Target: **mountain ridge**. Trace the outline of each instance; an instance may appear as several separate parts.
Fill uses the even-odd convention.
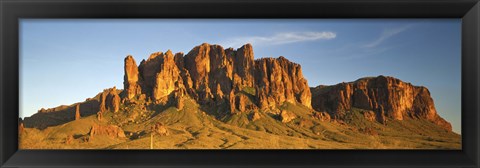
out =
[[[75,103],[69,106],[64,105],[48,109],[41,109],[35,114],[20,121],[22,128],[45,130],[55,129],[59,126],[68,125],[86,120],[95,120],[91,117],[96,116],[95,124],[91,126],[90,136],[83,136],[87,139],[102,135],[102,131],[106,134],[112,131],[132,140],[151,132],[145,128],[151,126],[161,130],[163,136],[167,136],[166,130],[170,128],[184,129],[181,125],[173,126],[168,118],[156,119],[172,108],[182,112],[189,111],[184,115],[194,115],[187,119],[200,118],[194,120],[210,120],[225,129],[225,124],[244,129],[251,129],[278,136],[295,136],[318,139],[314,136],[319,136],[318,128],[346,129],[376,136],[376,132],[394,126],[411,127],[426,125],[439,130],[434,134],[445,131],[447,135],[456,137],[452,131],[451,124],[438,115],[428,89],[422,86],[416,86],[392,77],[381,76],[361,78],[351,82],[343,82],[335,85],[310,87],[302,72],[301,65],[290,61],[284,57],[254,59],[253,46],[248,44],[236,49],[203,43],[185,54],[181,52],[175,53],[171,51],[153,53],[138,64],[131,54],[124,58],[124,89],[109,88],[84,102]],[[213,120],[205,118],[203,114],[213,117]],[[391,128],[404,133],[404,129]],[[145,125],[142,130],[135,125]],[[167,122],[167,124],[154,123],[160,121]],[[415,123],[410,126],[400,123]],[[219,129],[208,127],[209,130]],[[363,123],[359,128],[358,123]]]

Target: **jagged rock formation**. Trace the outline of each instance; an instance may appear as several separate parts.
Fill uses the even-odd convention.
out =
[[[109,110],[113,112],[118,112],[118,111],[120,107],[121,99],[120,101],[120,96],[118,95],[116,87],[112,87],[114,88],[106,89],[100,94],[100,107],[99,111],[102,112]]]
[[[164,57],[159,57],[160,63],[160,70],[155,76],[155,81],[153,89],[153,94],[152,96],[153,100],[159,100],[163,98],[167,97],[174,91],[181,89],[185,89],[182,78],[180,75],[180,71],[177,66],[174,59],[174,56],[170,50],[169,50],[162,56]]]
[[[285,102],[299,103],[311,108],[311,96],[307,81],[303,77],[300,65],[293,63],[282,57],[275,59],[262,59],[255,61],[252,45],[247,44],[236,50],[229,48],[224,50],[222,46],[205,43],[194,48],[184,56],[183,53],[173,54],[170,50],[165,53],[159,52],[151,54],[149,58],[141,62],[138,68],[135,68],[135,60],[130,55],[125,58],[124,94],[126,99],[131,99],[138,95],[145,95],[159,104],[166,104],[172,101],[179,109],[183,108],[183,103],[180,97],[186,94],[194,99],[199,103],[205,105],[227,105],[232,114],[237,110],[241,112],[258,108],[272,108]],[[243,94],[237,94],[248,88],[256,89],[257,94],[250,97]],[[249,101],[257,103],[254,106],[247,105]]]
[[[283,57],[278,58],[263,58],[255,61],[256,88],[257,92],[256,97],[257,97],[260,108],[271,108],[284,102],[288,102],[293,103],[297,102],[311,108],[311,94],[307,81],[303,76],[300,65],[289,61]]]
[[[101,135],[110,137],[111,138],[124,138],[126,137],[124,131],[119,127],[115,125],[103,125],[93,124],[91,130],[90,128],[89,136],[89,140],[93,140],[95,136],[101,136]]]
[[[119,96],[115,87],[114,87],[108,91],[110,92],[108,93],[106,102],[107,108],[108,109],[113,112],[118,112],[120,107],[120,96]]]
[[[75,120],[79,120],[81,118],[80,111],[80,106],[78,103],[76,106]]]
[[[353,108],[375,111],[375,119],[381,123],[385,123],[389,119],[398,120],[402,120],[406,117],[415,118],[424,118],[448,130],[451,130],[451,125],[437,114],[433,101],[427,88],[420,86],[415,86],[392,77],[379,76],[374,78],[363,78],[353,82],[346,83],[342,83],[332,86],[320,86],[312,89],[313,98],[312,107],[318,111],[326,111],[336,118],[340,118]],[[371,118],[370,113],[366,117]]]
[[[126,98],[128,99],[132,99],[136,95],[140,93],[141,92],[141,88],[139,84],[138,85],[139,77],[139,73],[137,65],[134,59],[131,55],[128,55],[124,60],[124,74],[125,72],[124,79],[124,89],[126,94]]]

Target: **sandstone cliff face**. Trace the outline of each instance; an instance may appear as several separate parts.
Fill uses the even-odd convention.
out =
[[[176,63],[175,64],[174,56],[170,50],[165,53],[165,54],[161,59],[160,70],[161,71],[156,73],[156,79],[153,90],[153,94],[152,96],[154,100],[159,100],[170,95],[173,91],[181,89],[185,89],[183,85],[183,81]]]
[[[312,107],[318,111],[327,111],[334,117],[341,117],[353,108],[357,108],[361,109],[374,111],[376,114],[376,120],[382,123],[386,122],[388,118],[396,120],[402,120],[406,117],[415,118],[415,117],[424,118],[435,123],[440,126],[450,131],[452,126],[437,114],[433,101],[427,88],[413,85],[392,77],[379,76],[374,78],[363,78],[354,82],[346,83],[342,83],[332,86],[320,86],[312,89],[313,98]]]
[[[256,87],[258,104],[260,108],[271,108],[284,102],[288,102],[293,103],[297,102],[308,107],[311,107],[311,92],[306,80],[303,76],[300,65],[289,61],[285,57],[280,57],[276,59],[272,58],[263,58],[255,61],[255,71]]]
[[[106,89],[101,93],[100,98],[100,107],[99,111],[102,112],[106,112],[104,111],[109,110],[113,112],[118,112],[120,107],[121,99],[120,101],[120,96],[118,95],[116,87],[111,88],[107,89]]]
[[[242,89],[243,86],[253,87],[254,85],[254,57],[253,48],[251,44],[246,44],[230,55],[236,54],[233,60],[234,64],[234,77],[238,79],[239,80],[234,80],[234,86],[238,89]]]
[[[139,73],[138,68],[136,62],[133,57],[130,55],[124,59],[124,74],[125,72],[124,79],[124,89],[126,93],[126,98],[130,99],[134,98],[134,96],[140,93],[141,89],[139,83],[138,85],[139,79]]]
[[[214,104],[218,105],[224,103],[229,106],[230,112],[234,112],[237,108],[241,113],[249,109],[255,109],[258,105],[262,108],[273,107],[284,102],[289,102],[293,103],[297,102],[311,108],[311,95],[307,82],[303,77],[300,65],[293,63],[282,57],[275,59],[262,59],[255,61],[252,45],[247,44],[236,50],[231,48],[225,49],[222,46],[205,43],[194,48],[184,56],[182,52],[173,55],[171,51],[153,53],[147,60],[143,60],[138,68],[139,77],[135,79],[135,60],[129,56],[125,59],[125,96],[130,99],[139,94],[144,94],[148,96],[157,103],[165,102],[172,97],[171,94],[175,91],[181,90],[201,104]],[[244,95],[239,97],[234,96],[246,88],[254,88],[258,85],[256,93],[261,93],[250,98]],[[246,107],[249,99],[257,104],[252,106]],[[183,102],[173,100],[181,107],[183,107]],[[138,94],[138,88],[142,89]]]

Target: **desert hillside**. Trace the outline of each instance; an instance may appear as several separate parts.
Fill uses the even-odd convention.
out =
[[[303,75],[301,65],[294,63],[283,57],[254,59],[253,47],[249,44],[235,49],[205,43],[195,47],[186,54],[167,51],[154,53],[138,64],[132,56],[127,56],[124,60],[124,89],[108,88],[83,102],[38,110],[36,114],[19,120],[20,149],[27,149],[461,149],[461,136],[453,132],[450,123],[438,115],[429,91],[426,87],[414,85],[389,76],[368,77],[335,85],[310,87]]]

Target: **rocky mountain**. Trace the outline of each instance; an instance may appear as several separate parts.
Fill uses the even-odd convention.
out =
[[[125,100],[134,100],[142,97],[153,101],[158,104],[166,104],[171,100],[175,101],[174,95],[179,93],[179,95],[187,94],[195,99],[199,103],[204,105],[222,102],[226,102],[230,108],[230,113],[235,113],[236,110],[243,111],[247,108],[245,103],[248,98],[243,94],[236,96],[237,93],[249,88],[254,89],[256,93],[252,101],[256,102],[255,106],[247,107],[251,109],[262,108],[260,109],[273,108],[285,102],[296,103],[311,107],[311,96],[307,80],[302,76],[301,66],[282,57],[276,59],[272,58],[265,58],[254,60],[252,46],[247,44],[236,50],[231,48],[225,49],[218,45],[212,45],[205,43],[196,47],[183,57],[183,53],[178,53],[174,55],[171,51],[154,53],[146,60],[142,60],[137,69],[134,58],[128,55],[125,59],[125,79],[124,84],[126,95]]]
[[[438,115],[432,98],[429,91],[426,87],[413,85],[392,77],[379,76],[372,78],[365,78],[359,79],[353,82],[346,83],[342,83],[332,86],[319,86],[311,89],[313,96],[313,100],[312,105],[315,110],[327,112],[336,118],[341,118],[353,108],[363,109],[371,112],[373,119],[384,124],[389,120],[403,120],[408,117],[412,119],[419,118],[424,118],[448,130],[452,129],[451,124]]]
[[[42,129],[52,126],[63,124],[74,120],[81,117],[93,115],[104,112],[108,110],[115,112],[119,110],[120,104],[120,97],[118,93],[122,92],[114,87],[113,88],[107,89],[100,93],[95,96],[96,97],[86,99],[84,102],[77,103],[70,105],[64,105],[52,108],[44,109],[45,108],[40,109],[37,113],[29,117],[25,117],[23,122],[25,125],[25,127],[33,127],[37,128]]]
[[[129,148],[133,146],[145,146],[147,135],[156,133],[169,143],[159,144],[168,148],[206,147],[198,144],[209,144],[213,148],[292,148],[292,141],[302,142],[307,139],[311,144],[302,143],[296,144],[304,148],[361,148],[365,147],[388,148],[405,148],[426,146],[428,148],[457,148],[459,144],[459,136],[451,131],[451,125],[437,114],[434,103],[429,91],[426,87],[416,86],[392,77],[383,76],[363,78],[356,81],[329,86],[319,86],[311,88],[303,75],[301,65],[292,62],[284,57],[255,59],[252,45],[248,44],[236,49],[203,43],[187,53],[167,51],[154,53],[139,63],[130,55],[124,59],[124,90],[113,88],[105,89],[94,97],[78,103],[40,110],[36,114],[19,120],[19,128],[24,139],[23,144],[34,148],[38,145],[35,140],[27,137],[43,137],[46,142],[40,144],[41,148],[63,147],[57,143],[65,137],[65,145],[72,148]],[[415,135],[420,142],[417,144],[405,139],[405,135]],[[426,137],[435,139],[425,141]],[[371,138],[378,135],[382,138]]]

